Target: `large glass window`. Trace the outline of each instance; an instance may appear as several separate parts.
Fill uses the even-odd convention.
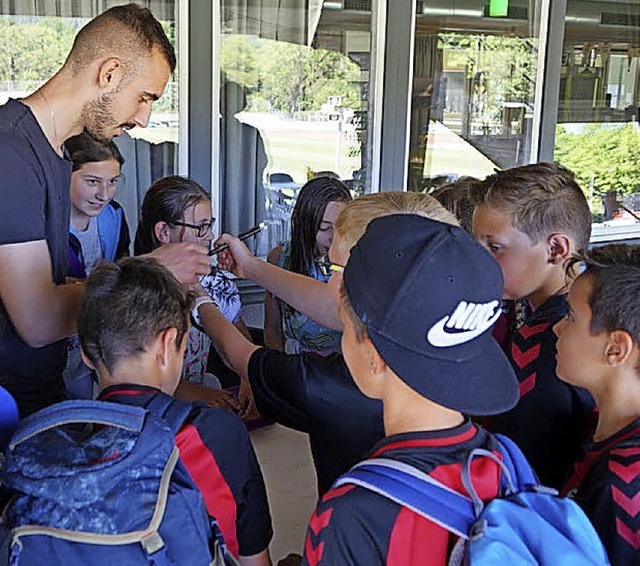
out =
[[[27,96],[52,76],[61,66],[71,48],[75,35],[82,26],[108,6],[97,10],[95,2],[60,3],[56,2],[0,3],[0,88],[0,104],[4,104],[9,98],[18,98]],[[178,87],[179,68],[170,79],[162,98],[154,104],[148,128],[134,128],[115,140],[126,159],[122,179],[116,199],[123,205],[131,231],[136,230],[139,206],[142,197],[152,182],[158,178],[178,171],[179,96]],[[148,0],[140,3],[149,7],[162,24],[177,51],[177,14],[178,2],[174,0]]]
[[[576,175],[588,197],[595,224],[594,233],[624,231],[626,227],[637,225],[640,217],[640,5],[636,3],[606,1],[602,2],[579,1],[568,3],[565,26],[555,145],[555,159],[572,170]]]
[[[289,236],[289,219],[298,191],[307,180],[320,173],[336,174],[356,193],[362,193],[370,186],[369,127],[372,101],[369,96],[370,69],[372,61],[371,0],[335,2],[303,1],[284,6],[280,2],[221,0],[222,29],[220,62],[221,76],[221,142],[220,179],[224,229],[236,233],[265,219],[269,229],[259,243],[257,253],[262,256]]]
[[[417,6],[411,114],[408,189],[413,190],[426,190],[465,175],[483,178],[497,168],[505,168],[527,163],[530,159],[538,53],[538,35],[539,1],[503,3],[506,10],[498,11],[493,2],[471,0],[462,4],[432,0],[418,0]]]

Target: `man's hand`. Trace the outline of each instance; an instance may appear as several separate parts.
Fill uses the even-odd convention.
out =
[[[158,248],[146,255],[156,259],[172,272],[173,275],[183,284],[188,285],[197,282],[199,276],[209,274],[211,270],[211,262],[207,252],[206,248],[195,243],[173,243]]]
[[[223,270],[228,271],[241,278],[250,278],[252,262],[261,261],[254,256],[243,242],[236,237],[226,234],[222,234],[214,244],[215,247],[226,243],[229,247],[217,254],[218,262],[218,267]]]

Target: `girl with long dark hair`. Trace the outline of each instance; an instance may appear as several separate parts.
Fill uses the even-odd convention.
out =
[[[299,192],[291,220],[292,228],[291,240],[271,250],[268,256],[268,261],[293,272],[313,277],[321,281],[328,281],[328,276],[322,275],[314,261],[327,254],[333,238],[334,224],[341,211],[351,199],[351,195],[346,185],[336,178],[321,176],[308,181]],[[267,293],[265,299],[265,345],[269,347],[291,353],[311,351],[326,355],[340,350],[341,333],[316,323],[290,306]]]

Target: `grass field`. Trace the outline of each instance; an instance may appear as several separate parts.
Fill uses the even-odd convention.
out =
[[[291,174],[295,182],[303,184],[307,179],[307,172],[309,168],[313,171],[333,170],[346,180],[352,178],[354,171],[360,169],[360,155],[349,157],[349,149],[353,150],[357,145],[353,142],[347,142],[343,137],[339,163],[336,154],[338,134],[332,125],[325,123],[281,120],[268,115],[250,114],[245,113],[243,122],[259,130],[263,139],[268,160],[267,172],[272,173],[278,172]],[[482,178],[493,171],[495,165],[469,144],[451,130],[440,123],[431,122],[429,141],[425,154],[424,177],[433,177],[444,174],[470,175]],[[178,140],[178,129],[173,127],[152,127],[147,129],[136,128],[129,133],[134,137],[142,138],[152,143]]]
[[[261,130],[269,163],[268,168],[269,172],[285,172],[290,174],[296,182],[303,183],[307,181],[307,168],[313,171],[330,170],[334,171],[344,178],[351,178],[354,170],[360,169],[360,156],[348,157],[349,144],[343,141],[339,164],[336,157],[337,133],[333,132],[304,131],[296,130],[286,131],[274,130]]]
[[[343,178],[351,178],[354,170],[360,169],[360,156],[349,157],[349,149],[354,147],[355,143],[343,141],[339,164],[336,159],[337,132],[323,131],[313,127],[314,123],[309,123],[307,128],[296,127],[288,129],[266,125],[260,125],[260,131],[263,139],[268,160],[268,172],[280,172],[289,173],[296,182],[303,183],[307,181],[307,167],[314,171],[329,170],[335,171]],[[135,128],[128,133],[133,137],[146,140],[155,144],[165,141],[178,141],[178,128],[152,127],[150,128]]]

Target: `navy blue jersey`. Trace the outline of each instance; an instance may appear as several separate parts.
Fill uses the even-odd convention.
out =
[[[309,434],[311,449],[317,475],[319,495],[324,493],[338,477],[361,459],[375,443],[384,437],[384,432],[381,401],[368,398],[356,386],[340,353],[324,357],[314,353],[291,355],[278,351],[262,348],[254,352],[249,361],[248,374],[257,407],[262,415],[286,426]]]
[[[272,536],[271,519],[262,474],[246,429],[241,420],[230,412],[194,402],[193,410],[176,437],[176,443],[181,459],[201,493],[209,514],[216,518],[230,552],[236,556],[249,556],[260,553],[267,548]],[[99,396],[100,400],[145,407],[157,393],[157,389],[140,385],[117,385],[105,389]]]
[[[522,327],[513,334],[508,354],[517,376],[520,388],[520,400],[514,409],[495,417],[491,421],[491,430],[509,436],[522,450],[543,484],[559,489],[564,485],[585,441],[589,437],[594,419],[594,402],[587,390],[562,382],[556,375],[556,338],[552,327],[568,313],[567,295],[558,295],[551,298],[529,316]]]
[[[603,542],[612,564],[628,565],[640,563],[640,418],[606,440],[586,445],[582,458],[576,463],[573,474],[563,491],[575,499],[590,519]]]
[[[29,107],[16,100],[9,100],[4,106],[0,106],[0,245],[46,240],[49,251],[52,281],[56,284],[63,284],[68,271],[68,231],[70,212],[70,185],[72,162],[56,154]],[[17,402],[22,417],[64,399],[65,393],[62,375],[66,362],[66,339],[59,340],[43,347],[33,348],[22,339],[0,299],[0,384],[10,392]],[[22,301],[29,302],[32,297],[23,297]]]
[[[305,544],[304,564],[311,566],[322,565],[359,565],[438,566],[446,564],[457,537],[442,527],[383,496],[361,487],[348,484],[327,492],[320,501],[309,522]],[[370,456],[396,460],[413,466],[460,493],[468,495],[462,483],[461,472],[471,450],[483,447],[499,456],[498,445],[490,434],[467,421],[460,426],[446,430],[400,434],[391,436],[376,444]],[[471,467],[471,477],[480,497],[485,501],[497,497],[500,481],[500,468],[490,458],[475,458]]]

